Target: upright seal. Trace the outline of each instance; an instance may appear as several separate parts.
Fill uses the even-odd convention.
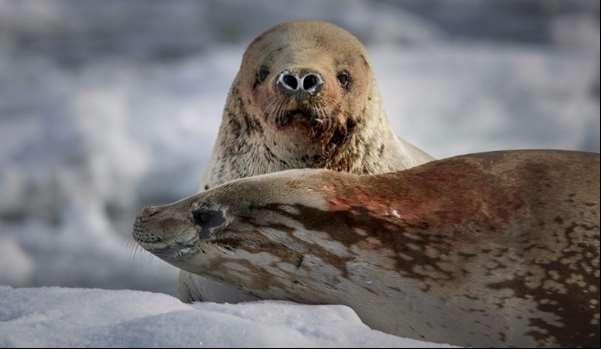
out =
[[[298,21],[280,24],[258,36],[249,46],[244,54],[241,66],[229,92],[219,132],[208,169],[201,183],[201,189],[205,190],[231,180],[289,169],[308,168],[322,168],[359,174],[375,174],[406,169],[432,160],[431,156],[395,136],[386,118],[365,48],[352,34],[332,24],[312,21]],[[232,302],[251,299],[233,288],[219,285],[192,274],[181,272],[177,293],[183,301],[195,301],[199,300]]]

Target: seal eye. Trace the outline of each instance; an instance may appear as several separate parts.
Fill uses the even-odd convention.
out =
[[[257,81],[260,83],[264,81],[266,81],[265,80],[269,74],[269,69],[265,66],[261,66],[257,74]]]
[[[350,86],[350,76],[348,72],[349,71],[343,70],[337,74],[337,78],[340,84],[344,89],[348,89]]]
[[[198,234],[201,239],[206,239],[210,238],[213,233],[214,228],[221,226],[225,222],[225,218],[222,211],[205,208],[200,208],[192,211],[193,222],[197,225],[200,230]]]

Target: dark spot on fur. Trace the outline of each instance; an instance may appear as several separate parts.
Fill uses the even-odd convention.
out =
[[[339,147],[344,144],[347,143],[355,128],[356,124],[353,118],[349,116],[344,127],[337,127],[334,131],[332,136],[330,140],[330,144],[335,148]]]
[[[337,146],[341,145],[344,141],[346,137],[346,131],[339,128],[337,128],[334,132],[334,133],[330,141],[330,142],[333,146]]]
[[[270,72],[268,67],[262,64],[256,74],[255,80],[252,87],[253,91],[259,85],[266,80],[267,77],[269,76]]]
[[[297,269],[301,269],[300,268],[304,260],[304,256],[303,255],[299,255],[297,259],[296,266]]]
[[[275,155],[273,151],[265,144],[263,144],[263,147],[265,151],[264,156],[267,161],[271,163],[275,162],[279,162],[282,166],[284,169],[291,168],[291,166],[284,160]]]
[[[349,116],[346,123],[347,133],[352,133],[354,130],[357,124],[357,122],[350,116]]]
[[[269,147],[265,144],[264,143],[265,155],[266,159],[270,162],[273,162],[274,159],[276,159],[276,157],[275,155]]]
[[[216,244],[231,251],[237,249],[241,244],[241,240],[236,238],[220,238],[218,239],[212,240],[211,243]]]
[[[230,131],[231,131],[235,138],[239,138],[241,134],[241,127],[242,129],[240,122],[236,119],[235,115],[230,115],[229,123],[230,127]]]
[[[362,53],[360,56],[360,57],[365,68],[369,68],[369,64],[366,58]]]

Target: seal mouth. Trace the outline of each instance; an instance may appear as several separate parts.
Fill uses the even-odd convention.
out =
[[[317,166],[324,167],[323,162],[341,152],[349,141],[355,129],[356,121],[349,115],[343,115],[339,106],[335,106],[330,110],[318,103],[316,104],[295,106],[289,110],[281,109],[276,108],[275,121],[275,126],[278,131],[285,131],[292,130],[297,134],[303,135],[310,144],[308,146],[312,147],[317,146],[318,157],[313,157],[317,162]]]
[[[149,229],[144,223],[138,219],[134,224],[133,233],[134,241],[147,251],[163,259],[170,260],[177,260],[191,257],[199,252],[199,239],[198,234],[189,232],[183,232],[171,239],[164,239],[162,234]]]
[[[286,112],[276,117],[275,121],[278,128],[284,128],[294,123],[298,123],[303,124],[311,128],[315,128],[323,124],[323,121],[320,117],[318,112],[311,108],[297,108]]]
[[[184,235],[173,240],[164,242],[147,242],[136,239],[136,242],[147,251],[161,258],[169,261],[187,259],[195,255],[200,252],[199,244],[200,240],[196,237],[186,237],[185,234]]]

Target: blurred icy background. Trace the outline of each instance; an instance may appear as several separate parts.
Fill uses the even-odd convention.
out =
[[[215,137],[227,89],[238,67],[243,49],[256,34],[279,22],[295,18],[331,20],[357,34],[368,46],[390,119],[398,134],[439,157],[496,149],[525,148],[558,148],[599,151],[599,1],[533,0],[293,1],[56,1],[0,0],[0,285],[25,286],[51,285],[174,291],[175,271],[165,264],[140,252],[134,257],[128,238],[136,208],[149,203],[163,203],[194,193]]]

